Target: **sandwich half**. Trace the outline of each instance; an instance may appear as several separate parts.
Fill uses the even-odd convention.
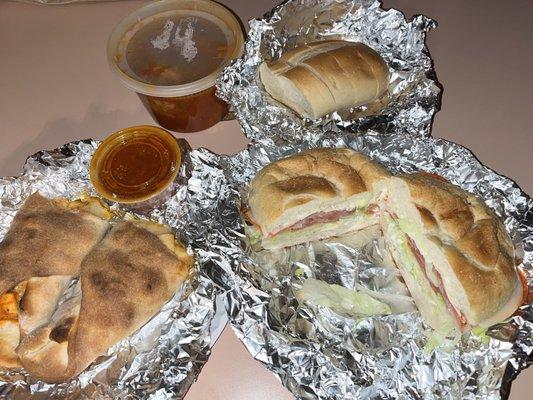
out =
[[[382,227],[390,253],[423,317],[434,329],[443,330],[455,326],[463,330],[476,326],[486,327],[503,320],[513,314],[522,302],[523,287],[514,264],[514,247],[508,234],[498,217],[478,198],[437,176],[425,173],[417,173],[395,176],[387,182],[386,195],[382,209]]]
[[[379,223],[378,207],[375,202],[377,195],[375,191],[379,182],[390,177],[389,172],[382,166],[364,155],[349,149],[322,148],[307,151],[279,160],[263,168],[255,177],[251,183],[247,206],[244,211],[245,217],[249,224],[249,235],[253,241],[260,241],[262,246],[267,249],[274,249],[359,231]]]

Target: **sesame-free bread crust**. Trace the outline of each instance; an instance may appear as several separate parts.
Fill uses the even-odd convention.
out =
[[[362,154],[346,148],[322,148],[310,150],[273,162],[262,169],[254,178],[251,185],[248,203],[254,220],[260,227],[263,233],[267,234],[287,226],[316,212],[324,211],[324,207],[330,205],[335,209],[343,209],[346,201],[356,196],[371,192],[376,184],[381,180],[391,176],[382,165]]]

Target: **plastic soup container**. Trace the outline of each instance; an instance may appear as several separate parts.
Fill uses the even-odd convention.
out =
[[[179,132],[193,132],[207,129],[222,120],[227,113],[227,104],[215,96],[215,81],[223,70],[232,60],[241,56],[243,49],[244,35],[239,21],[230,10],[218,3],[208,0],[163,0],[150,3],[127,16],[115,28],[108,40],[107,55],[112,70],[125,86],[136,92],[145,106],[159,124],[165,128]]]

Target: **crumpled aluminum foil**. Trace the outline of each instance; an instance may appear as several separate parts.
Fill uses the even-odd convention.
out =
[[[289,0],[265,15],[264,19],[250,21],[250,27],[243,57],[237,60],[224,71],[217,83],[217,95],[226,101],[240,123],[245,134],[251,139],[269,137],[284,141],[292,142],[304,139],[309,140],[319,132],[332,131],[362,132],[371,129],[382,133],[405,132],[419,136],[429,136],[433,116],[440,107],[440,89],[425,41],[426,33],[437,24],[427,17],[419,15],[408,21],[400,11],[393,9],[383,10],[378,0]],[[314,121],[302,119],[289,109],[271,98],[263,87],[258,76],[258,66],[263,62],[277,59],[287,50],[307,42],[329,38],[338,38],[365,43],[379,52],[389,65],[390,73],[389,98],[385,105],[375,104],[348,111],[340,111]]]
[[[178,178],[181,183],[168,201],[145,217],[170,225],[196,257],[195,274],[152,320],[130,337],[113,346],[106,355],[100,357],[84,372],[77,378],[63,384],[47,384],[36,380],[22,371],[11,371],[0,369],[0,398],[22,399],[31,396],[35,399],[61,398],[168,399],[182,398],[196,378],[209,357],[211,348],[227,322],[222,295],[206,274],[220,257],[211,250],[217,243],[216,237],[205,228],[218,224],[216,211],[218,207],[220,186],[226,185],[226,180],[218,165],[218,157],[206,150],[191,151],[184,159]],[[89,181],[88,168],[92,154],[98,145],[97,141],[87,140],[67,144],[56,150],[39,152],[27,160],[22,176],[11,178],[0,178],[0,239],[5,235],[16,212],[28,196],[38,190],[45,196],[75,198],[85,191],[95,194]]]
[[[362,318],[343,316],[327,308],[296,300],[295,293],[305,277],[313,277],[353,289],[358,284],[371,289],[388,292],[395,280],[396,270],[382,266],[379,242],[375,240],[356,250],[348,239],[297,246],[279,251],[252,250],[244,235],[238,208],[251,180],[258,170],[274,160],[314,147],[349,147],[366,154],[385,165],[394,173],[422,170],[436,173],[467,190],[480,196],[503,220],[514,241],[531,290],[533,283],[533,200],[523,193],[514,182],[482,165],[468,149],[442,139],[418,138],[409,135],[326,135],[310,143],[285,146],[266,140],[251,145],[248,149],[222,161],[233,187],[228,201],[237,204],[227,223],[229,236],[233,233],[234,246],[226,251],[234,260],[232,265],[234,273],[227,296],[227,308],[233,329],[254,357],[278,375],[284,385],[299,399],[500,399],[508,396],[512,379],[533,361],[533,304],[523,306],[510,321],[491,327],[485,340],[473,334],[464,334],[456,344],[448,342],[433,351],[423,351],[432,333],[417,312]]]

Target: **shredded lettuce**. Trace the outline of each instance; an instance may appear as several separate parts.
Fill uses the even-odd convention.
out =
[[[330,308],[336,312],[343,314],[365,316],[390,314],[391,310],[388,305],[375,299],[366,293],[354,291],[335,284],[329,284],[326,282],[310,278],[305,280],[301,289],[296,292],[296,296],[299,301],[308,301],[313,304]]]
[[[359,291],[365,293],[374,298],[390,306],[392,313],[396,314],[401,313],[416,311],[417,309],[414,303],[414,301],[411,296],[395,293],[391,293],[380,291],[371,290],[367,288],[360,284],[356,283],[355,287]]]
[[[251,225],[245,224],[244,223],[244,228],[245,234],[247,237],[249,241],[252,246],[260,242],[261,238],[261,234],[260,230]]]
[[[490,340],[490,337],[485,333],[487,332],[486,328],[485,328],[477,326],[471,329],[471,333],[475,336],[484,344],[488,344]]]
[[[457,329],[453,324],[448,324],[441,327],[440,329],[431,331],[431,332],[427,337],[427,341],[423,349],[424,354],[428,354],[432,352],[437,348],[453,347],[457,344],[461,337],[460,333]]]
[[[294,273],[297,278],[299,278],[303,276],[305,272],[303,268],[300,267],[296,269]]]

